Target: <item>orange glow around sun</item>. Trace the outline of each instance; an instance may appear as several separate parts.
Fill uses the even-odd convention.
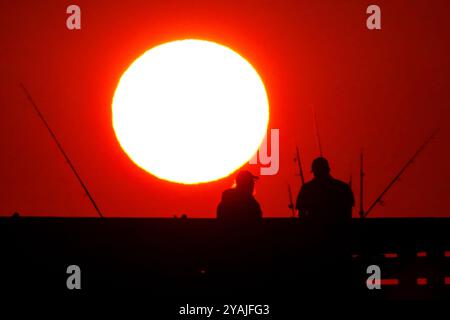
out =
[[[246,163],[256,152],[266,133],[269,119],[269,105],[266,90],[260,77],[250,63],[231,49],[213,42],[201,40],[181,40],[166,43],[150,49],[132,63],[122,76],[115,91],[112,106],[113,125],[116,136],[122,148],[135,164],[151,174],[161,179],[184,184],[193,184],[213,181],[227,176]]]

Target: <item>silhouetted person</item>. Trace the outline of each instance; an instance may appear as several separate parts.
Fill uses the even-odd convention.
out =
[[[324,275],[332,271],[340,275],[334,279],[334,286],[338,288],[343,285],[348,277],[350,262],[350,245],[349,238],[350,226],[354,201],[353,193],[348,184],[334,178],[330,174],[330,169],[327,159],[320,157],[314,160],[312,164],[312,171],[315,177],[303,186],[300,191],[297,200],[296,207],[305,222],[305,231],[308,236],[308,252],[303,263],[306,279],[313,279],[312,288],[328,285],[329,278]]]
[[[352,214],[352,208],[354,205],[354,198],[353,193],[348,184],[332,177],[330,173],[330,168],[327,160],[322,157],[317,157],[312,164],[312,171],[314,175],[314,179],[306,183],[301,189],[297,198],[296,208],[299,212],[301,218],[301,214],[308,220],[315,223],[327,225],[337,225],[350,223]]]
[[[262,212],[259,204],[253,195],[255,180],[259,179],[248,171],[240,171],[237,175],[235,181],[236,183],[235,187],[224,191],[220,202],[217,208],[217,218],[224,221],[256,221],[262,219]]]
[[[262,212],[259,204],[253,195],[255,182],[258,178],[248,171],[241,171],[236,175],[234,188],[225,190],[222,194],[221,200],[217,208],[217,217],[220,222],[220,226],[217,230],[224,236],[220,246],[215,248],[216,258],[211,267],[218,280],[218,286],[222,288],[226,292],[230,294],[236,291],[250,293],[246,290],[253,290],[262,284],[261,275],[265,270],[261,261],[260,252],[261,226],[258,222],[262,221]]]

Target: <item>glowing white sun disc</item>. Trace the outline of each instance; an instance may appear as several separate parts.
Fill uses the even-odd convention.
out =
[[[202,40],[182,40],[166,43],[150,49],[132,63],[122,76],[114,94],[112,106],[113,126],[120,145],[133,162],[146,171],[162,179],[185,184],[192,184],[216,180],[227,176],[248,161],[257,150],[266,133],[269,116],[269,106],[264,84],[255,69],[241,56],[232,50],[216,43]]]

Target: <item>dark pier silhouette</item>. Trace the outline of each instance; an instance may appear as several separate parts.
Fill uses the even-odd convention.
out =
[[[117,290],[144,290],[148,296],[212,296],[253,294],[266,297],[275,296],[345,294],[362,299],[413,299],[450,298],[450,288],[446,276],[450,276],[450,219],[352,219],[349,234],[350,252],[346,260],[335,260],[336,256],[327,243],[318,241],[314,229],[300,219],[288,218],[263,219],[256,223],[239,225],[223,223],[215,219],[67,218],[26,218],[16,217],[0,218],[0,236],[3,249],[0,274],[3,293],[44,292],[66,292],[66,268],[73,264],[80,266],[82,273],[82,292],[113,292]],[[370,290],[366,288],[367,267],[374,264],[381,268],[382,290]]]

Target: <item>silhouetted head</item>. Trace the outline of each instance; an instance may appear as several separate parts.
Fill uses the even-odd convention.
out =
[[[258,177],[253,175],[250,171],[244,170],[238,173],[235,179],[236,181],[236,188],[240,190],[242,190],[251,194],[253,193],[254,186],[255,180],[259,179]]]
[[[316,178],[326,177],[329,176],[330,170],[329,164],[327,160],[326,159],[322,157],[317,157],[312,163],[312,167],[311,169],[313,173]]]

